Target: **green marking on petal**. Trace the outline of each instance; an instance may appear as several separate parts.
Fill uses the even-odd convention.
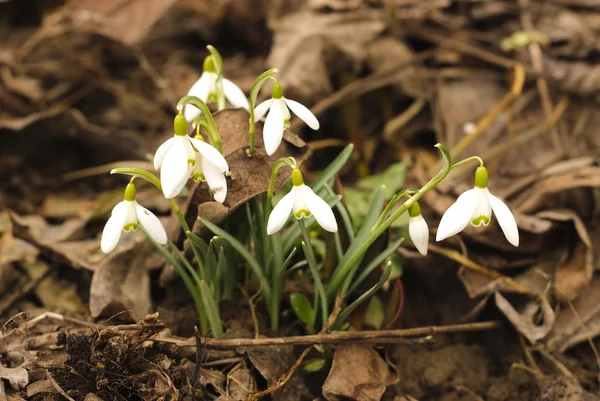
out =
[[[208,94],[207,102],[205,103],[214,103],[218,101],[218,97],[216,93],[212,92]]]
[[[196,160],[194,159],[188,159],[188,165],[192,165],[190,166],[195,167],[196,165]]]
[[[284,129],[287,129],[290,125],[290,121],[289,119],[285,119],[284,122]]]
[[[191,173],[191,177],[194,181],[195,182],[201,181],[204,182],[206,181],[205,175],[202,173]]]
[[[311,217],[311,213],[309,210],[305,209],[300,209],[300,210],[294,213],[294,216],[299,220],[303,218],[307,218]]]
[[[138,228],[138,223],[129,223],[124,226],[123,229],[125,232],[136,231]]]
[[[482,215],[475,218],[471,221],[471,224],[476,227],[478,227],[482,225],[486,226],[489,224],[490,220],[490,219],[488,216]]]

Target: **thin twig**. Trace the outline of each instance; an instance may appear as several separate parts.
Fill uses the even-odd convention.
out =
[[[69,401],[76,401],[66,393],[58,384],[53,377],[49,370],[46,370],[46,376],[56,390]]]
[[[296,336],[273,338],[264,338],[254,339],[248,338],[226,339],[203,338],[204,347],[215,348],[260,347],[282,345],[302,345],[352,343],[389,343],[391,339],[397,342],[402,339],[430,336],[438,334],[480,331],[495,329],[501,327],[501,321],[488,321],[472,323],[441,326],[432,326],[408,329],[392,330],[382,330],[347,332],[338,331],[329,333],[301,336]],[[195,347],[195,338],[183,340],[172,338],[157,338],[156,341],[175,343],[181,347]]]
[[[249,306],[252,318],[254,329],[255,335],[254,333],[254,338],[260,338],[260,333],[257,315],[256,310],[254,303],[256,299],[261,293],[260,291],[257,291],[251,298],[245,289],[240,285],[240,290],[247,301]]]
[[[194,326],[194,336],[196,343],[196,347],[195,368],[191,385],[192,389],[195,389],[197,385],[200,378],[200,370],[202,363],[202,354],[201,339],[201,335],[199,330],[197,326]]]
[[[537,75],[536,84],[540,97],[545,118],[549,119],[554,108],[550,95],[548,85],[546,80],[543,76],[543,63],[541,45],[535,41],[530,41],[528,48],[531,58],[531,62],[533,69]],[[521,23],[525,31],[530,32],[534,31],[534,27],[529,9],[529,0],[519,0],[519,5],[521,9],[520,16]],[[558,154],[563,154],[563,148],[561,144],[561,139],[556,125],[549,127],[554,148]]]
[[[255,401],[263,397],[273,393],[280,389],[286,384],[296,371],[310,351],[313,347],[307,347],[296,361],[284,375],[272,386],[263,391],[249,395],[248,398],[249,401]]]

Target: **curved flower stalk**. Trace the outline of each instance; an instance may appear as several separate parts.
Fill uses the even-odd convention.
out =
[[[492,212],[496,214],[500,226],[505,236],[510,243],[516,247],[519,247],[519,234],[517,225],[513,215],[507,205],[498,198],[490,193],[487,187],[488,181],[488,173],[486,167],[480,166],[476,171],[474,188],[467,191],[460,195],[452,206],[443,215],[439,225],[436,237],[436,241],[441,241],[460,232],[466,228],[469,223],[477,228],[482,225],[487,226],[491,220]]]
[[[292,190],[281,199],[274,208],[269,217],[267,225],[267,234],[271,235],[279,231],[284,225],[292,213],[298,220],[314,216],[319,225],[329,232],[337,232],[338,228],[334,214],[330,206],[309,187],[304,184],[303,177],[299,169],[295,168],[292,173],[292,181],[293,185]]]
[[[151,212],[147,209],[139,205],[136,200],[136,192],[134,184],[130,182],[126,188],[123,201],[119,202],[112,210],[111,215],[106,224],[103,231],[101,241],[101,250],[105,253],[109,253],[114,250],[118,243],[123,231],[127,232],[134,231],[141,225],[143,228],[154,241],[162,245],[167,244],[168,240],[166,232],[159,219]]]
[[[282,140],[284,131],[290,124],[290,110],[308,125],[312,130],[318,130],[320,126],[319,122],[312,112],[306,107],[298,102],[288,99],[283,96],[283,88],[276,82],[272,90],[272,99],[268,99],[257,106],[254,110],[254,116],[255,122],[259,120],[268,112],[263,129],[263,137],[266,153],[270,156],[277,150]]]
[[[408,212],[409,214],[409,235],[418,251],[423,255],[427,255],[429,238],[429,232],[428,225],[421,214],[419,205],[416,201],[410,208]]]
[[[229,168],[227,162],[220,152],[212,146],[203,141],[202,136],[198,135],[194,138],[189,138],[195,150],[195,163],[191,172],[191,178],[196,182],[201,181],[206,182],[213,193],[215,201],[222,203],[225,201],[227,190],[227,183],[225,175],[229,172]]]
[[[205,58],[203,65],[203,72],[198,80],[189,90],[188,95],[199,97],[205,103],[215,102],[219,103],[220,93],[236,108],[250,109],[249,102],[244,93],[236,84],[220,75],[215,62],[215,56],[211,54]],[[192,120],[201,114],[201,111],[189,105],[185,107],[184,114],[188,122],[192,122]],[[224,109],[224,104],[219,106],[219,110]]]

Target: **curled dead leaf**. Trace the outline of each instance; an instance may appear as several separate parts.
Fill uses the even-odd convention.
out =
[[[323,386],[323,394],[328,401],[337,401],[345,399],[350,399],[358,401],[379,401],[388,385],[392,384],[398,379],[390,370],[387,364],[376,351],[368,345],[362,344],[339,345],[336,350],[331,370]]]
[[[529,340],[532,344],[546,337],[553,328],[555,320],[555,314],[553,309],[549,302],[545,297],[541,296],[524,301],[519,307],[518,311],[499,291],[495,295],[495,302],[497,307],[501,310],[517,331]],[[541,324],[536,323],[541,319]]]

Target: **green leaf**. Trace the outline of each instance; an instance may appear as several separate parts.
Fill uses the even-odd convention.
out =
[[[389,257],[394,254],[398,248],[404,240],[404,238],[400,238],[391,244],[381,253],[370,262],[367,267],[362,270],[360,274],[356,279],[352,281],[352,284],[349,290],[349,294],[350,293],[354,292],[368,277],[374,270],[378,267]],[[392,271],[394,271],[394,263],[392,263]]]
[[[365,324],[375,328],[376,329],[381,329],[384,319],[384,310],[382,302],[379,297],[375,295],[370,299],[365,316],[364,321]]]
[[[231,245],[248,263],[248,265],[261,283],[262,288],[261,289],[265,295],[265,299],[269,300],[271,295],[271,287],[264,274],[262,267],[247,249],[246,246],[241,243],[234,237],[219,227],[207,220],[200,217],[197,218],[211,231],[215,234],[225,238]]]
[[[388,266],[378,282],[378,283],[363,294],[342,311],[332,326],[334,330],[339,328],[341,324],[347,321],[351,313],[359,306],[377,292],[385,283],[388,279],[390,275],[391,271],[391,267],[388,263]]]
[[[314,358],[312,359],[306,360],[303,365],[303,369],[305,373],[312,373],[317,372],[323,369],[327,363],[327,359],[323,358]]]
[[[223,334],[222,329],[218,305],[213,297],[211,292],[206,282],[204,281],[200,281],[200,294],[201,298],[208,320],[210,328],[212,332],[213,337],[218,338]]]
[[[216,48],[211,45],[208,45],[207,48],[213,57],[216,71],[218,77],[222,77],[223,73],[223,60],[221,55]]]
[[[313,191],[317,192],[331,179],[341,170],[346,163],[350,157],[353,151],[354,145],[349,143],[344,149],[317,177],[310,185]]]
[[[303,323],[309,327],[312,327],[312,323],[314,318],[314,310],[309,300],[304,294],[300,293],[292,293],[290,296],[290,301],[292,308],[297,316]]]

